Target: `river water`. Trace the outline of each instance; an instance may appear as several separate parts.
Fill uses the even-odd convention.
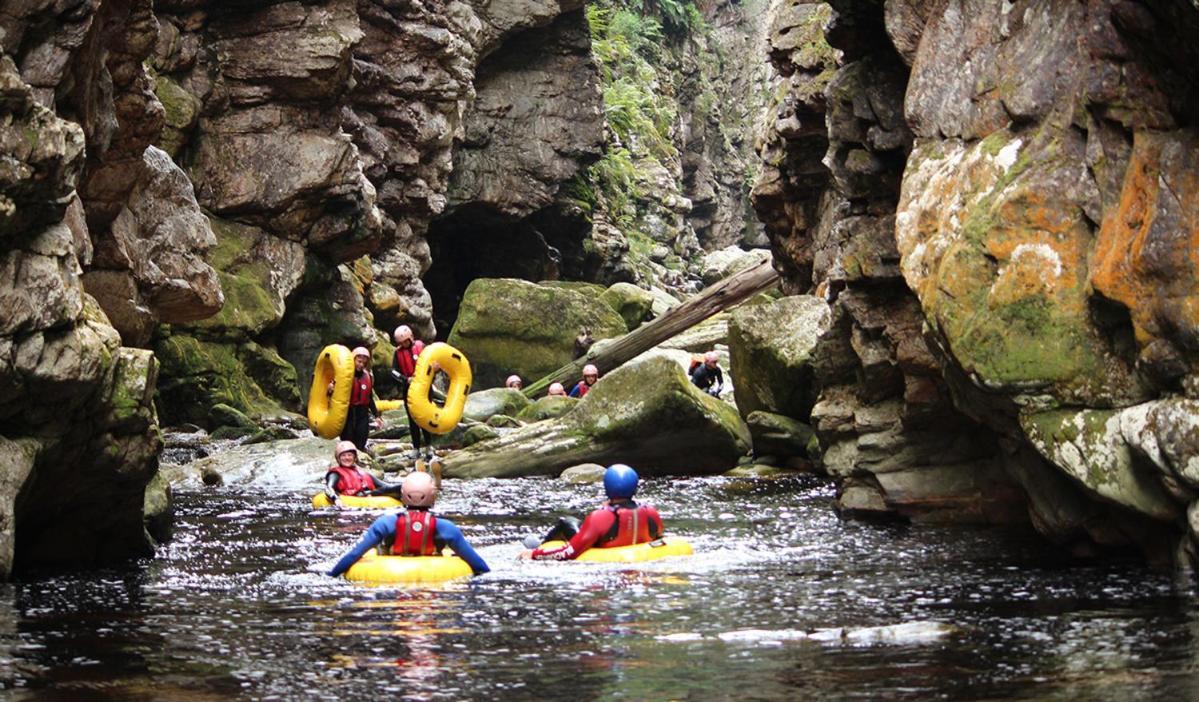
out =
[[[312,699],[781,700],[814,698],[923,699],[1199,699],[1199,624],[1191,593],[1176,590],[1170,579],[1131,563],[1099,566],[1071,563],[1028,534],[945,527],[881,525],[839,521],[832,509],[832,488],[810,476],[772,480],[721,478],[643,481],[642,498],[659,506],[670,532],[692,540],[698,555],[635,567],[517,562],[520,538],[550,525],[552,508],[581,515],[599,502],[598,488],[538,479],[447,481],[438,511],[454,518],[493,569],[487,576],[431,588],[363,587],[321,575],[377,514],[310,511],[304,492],[252,488],[209,488],[178,492],[175,537],[153,560],[99,573],[59,575],[0,585],[0,683],[9,699]],[[893,637],[874,635],[901,624]]]

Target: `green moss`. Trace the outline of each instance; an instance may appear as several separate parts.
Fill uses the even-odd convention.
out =
[[[279,412],[279,403],[269,397],[248,373],[242,360],[238,357],[236,345],[203,341],[188,335],[174,334],[159,340],[153,349],[162,366],[156,397],[164,423],[189,422],[208,425],[210,408],[216,404],[225,404],[251,415]]]

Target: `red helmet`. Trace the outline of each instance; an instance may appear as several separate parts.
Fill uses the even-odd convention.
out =
[[[369,359],[371,355],[370,351],[364,347],[360,346],[353,349],[352,354],[355,357],[360,356],[364,356]]]
[[[436,497],[436,486],[433,478],[429,473],[418,471],[409,474],[404,480],[401,487],[401,498],[406,507],[422,507],[427,508],[432,506]]]
[[[355,459],[357,459],[357,448],[353,442],[349,441],[339,441],[335,446],[334,458],[337,462],[342,454],[348,452],[353,452],[355,455]]]
[[[411,328],[406,325],[399,325],[394,332],[394,338],[396,343],[400,343],[403,341],[413,341],[414,337]]]

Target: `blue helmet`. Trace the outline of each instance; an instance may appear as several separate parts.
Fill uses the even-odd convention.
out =
[[[638,487],[639,479],[637,472],[629,466],[624,464],[613,464],[606,469],[603,480],[606,493],[609,498],[631,498],[635,493]]]

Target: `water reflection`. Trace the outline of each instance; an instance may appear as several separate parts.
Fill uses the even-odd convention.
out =
[[[715,479],[646,480],[645,499],[657,503],[671,532],[686,536],[698,548],[696,557],[638,565],[518,563],[519,539],[542,530],[559,514],[587,512],[596,502],[595,486],[569,486],[550,480],[448,482],[439,507],[456,521],[494,570],[489,576],[432,588],[361,587],[321,575],[376,515],[309,510],[306,492],[215,489],[180,494],[176,538],[154,559],[122,571],[64,575],[0,585],[0,686],[31,698],[161,699],[165,698],[348,699],[392,695],[416,699],[726,699],[1008,697],[1122,699],[1196,694],[1196,626],[1190,594],[1176,592],[1168,579],[1127,563],[1099,567],[1069,564],[1027,534],[920,526],[902,527],[840,522],[830,508],[832,490],[814,479],[743,480]],[[921,622],[955,627],[950,635],[872,638],[868,628]]]

